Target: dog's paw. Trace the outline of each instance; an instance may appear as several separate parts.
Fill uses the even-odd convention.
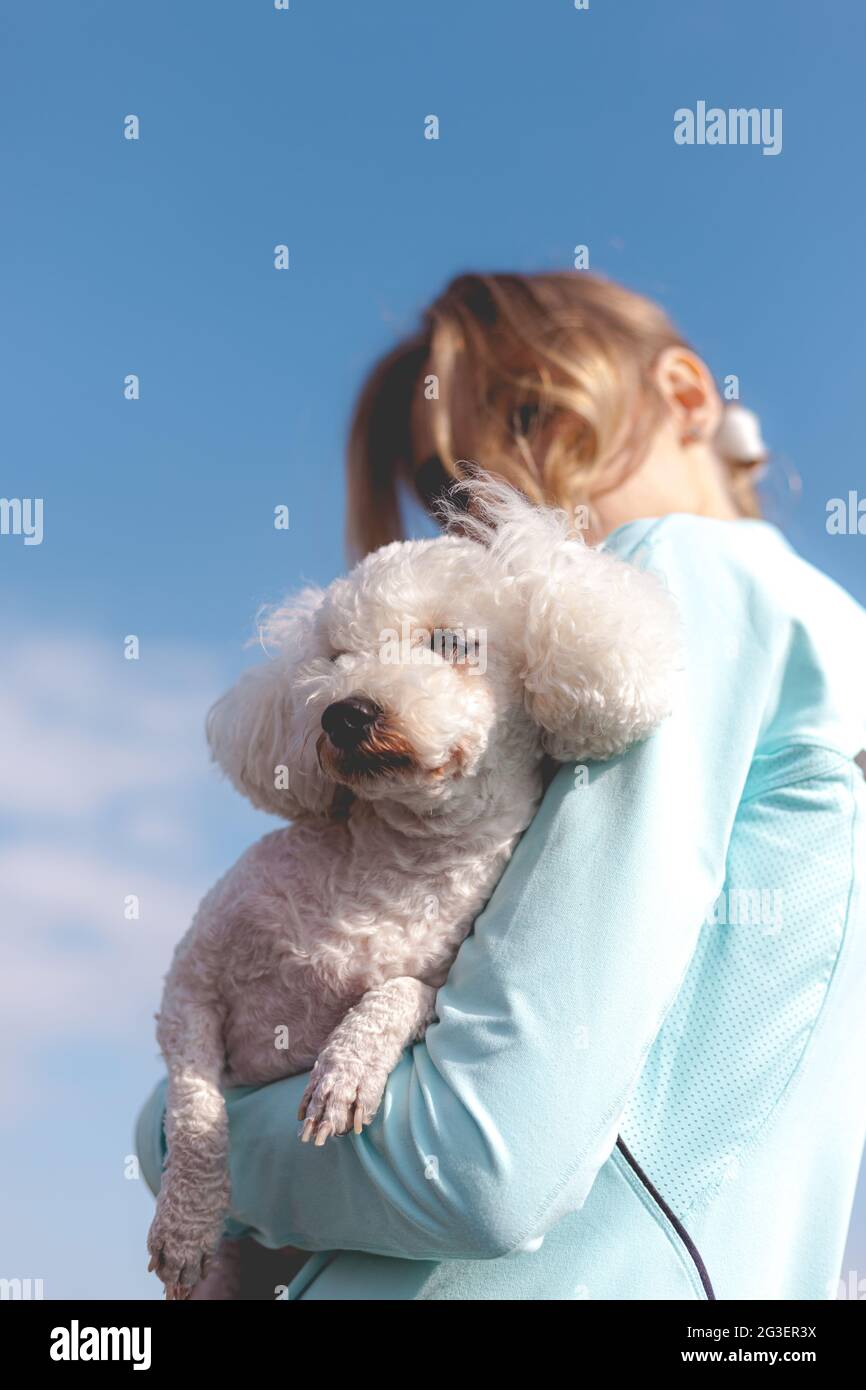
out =
[[[205,1278],[221,1235],[222,1221],[185,1223],[172,1213],[170,1218],[158,1210],[150,1229],[147,1243],[150,1256],[148,1270],[156,1273],[165,1286],[165,1299],[174,1301],[188,1299],[196,1285]]]
[[[342,1135],[352,1130],[357,1134],[373,1119],[381,1101],[388,1073],[355,1060],[333,1059],[322,1053],[314,1066],[298,1112],[298,1119],[304,1122],[299,1135],[303,1143],[312,1140],[316,1146],[323,1146],[329,1137]]]

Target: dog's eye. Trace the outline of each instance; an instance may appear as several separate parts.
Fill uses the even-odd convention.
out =
[[[478,643],[476,639],[470,638],[462,631],[447,629],[437,629],[431,634],[430,647],[445,660],[457,664],[464,663],[475,658],[478,653]]]
[[[331,654],[330,659],[331,663],[335,663],[343,656],[348,654],[344,652],[335,652]]]

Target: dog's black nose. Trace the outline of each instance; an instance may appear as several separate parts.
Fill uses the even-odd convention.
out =
[[[358,746],[369,729],[383,713],[382,708],[372,700],[362,697],[353,696],[331,704],[324,710],[321,720],[322,728],[336,747],[346,751]]]

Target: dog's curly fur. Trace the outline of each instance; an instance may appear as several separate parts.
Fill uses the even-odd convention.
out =
[[[165,1125],[169,1150],[149,1242],[152,1263],[171,1297],[186,1297],[203,1276],[216,1248],[229,1199],[224,1085],[264,1083],[312,1068],[302,1107],[302,1137],[319,1143],[371,1122],[401,1050],[421,1037],[435,1014],[435,993],[539,802],[544,755],[560,761],[607,759],[648,734],[668,712],[680,641],[674,603],[658,581],[572,535],[564,514],[532,507],[511,489],[481,478],[470,485],[470,510],[452,510],[449,533],[435,539],[387,545],[323,591],[311,590],[269,614],[262,631],[272,659],[249,672],[211,709],[207,728],[214,758],[254,805],[293,822],[253,845],[205,897],[168,973],[157,1035],[170,1073]],[[321,727],[325,709],[350,697],[373,701],[382,713],[356,748],[339,749]],[[486,634],[486,671],[462,652],[435,650],[429,634],[436,629]],[[409,634],[398,660],[385,659],[385,633]]]

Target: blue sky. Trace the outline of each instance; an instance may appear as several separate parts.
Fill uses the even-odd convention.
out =
[[[240,848],[268,825],[209,771],[200,727],[206,706],[240,666],[256,607],[307,580],[325,581],[342,567],[342,453],[350,402],[366,370],[451,275],[466,268],[565,269],[578,242],[589,246],[591,266],[661,300],[721,378],[735,372],[777,455],[767,506],[801,551],[866,601],[863,537],[826,534],[826,500],[864,486],[866,315],[863,311],[862,69],[866,13],[852,0],[821,8],[807,0],[730,0],[725,4],[596,0],[582,13],[568,0],[439,0],[433,5],[292,0],[288,13],[263,0],[76,6],[49,0],[3,15],[0,120],[4,185],[2,495],[44,498],[44,543],[0,536],[1,627],[10,675],[4,694],[0,857],[12,895],[7,1027],[16,1062],[2,1079],[4,1151],[16,1198],[2,1220],[10,1274],[45,1278],[46,1296],[157,1296],[141,1255],[150,1205],[141,1184],[122,1177],[134,1112],[159,1067],[150,1023],[170,949],[202,892]],[[697,104],[783,108],[783,153],[771,159],[756,148],[675,145],[674,110]],[[862,1201],[848,1265],[866,1269],[866,1201]],[[141,896],[139,922],[122,918],[127,893]],[[290,270],[273,270],[275,244],[290,246]],[[141,660],[124,662],[121,642],[139,636]],[[123,399],[126,374],[140,375],[141,399]],[[273,530],[273,507],[290,507],[290,530]],[[122,139],[126,115],[139,115],[140,140]],[[423,139],[424,118],[439,116],[440,140]]]

